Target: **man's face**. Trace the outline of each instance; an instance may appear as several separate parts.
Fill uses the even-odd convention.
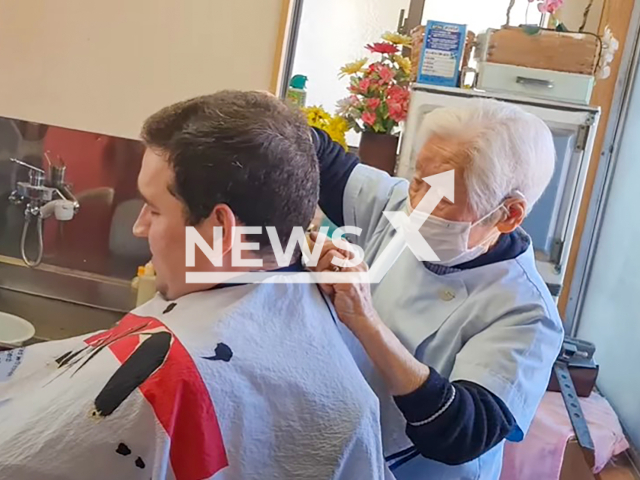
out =
[[[416,171],[410,185],[409,196],[412,207],[416,208],[431,187],[422,178],[454,170],[455,203],[443,197],[433,211],[431,215],[446,220],[475,223],[479,219],[478,215],[474,214],[469,205],[467,188],[464,176],[465,159],[457,158],[460,150],[456,142],[450,139],[437,136],[433,136],[425,145],[420,152],[416,164]],[[482,242],[493,233],[495,236],[495,222],[489,222],[476,225],[470,231],[468,248],[470,248]]]
[[[185,232],[186,222],[183,204],[168,189],[173,184],[174,176],[173,171],[167,159],[166,154],[147,148],[143,158],[141,170],[138,177],[138,187],[145,203],[133,228],[134,235],[148,239],[152,256],[152,260],[157,276],[157,289],[166,299],[174,299],[198,289],[195,285],[186,284],[185,245]]]
[[[416,170],[410,186],[409,194],[412,207],[416,208],[430,188],[423,178],[454,170],[455,203],[443,197],[433,211],[433,215],[443,219],[457,221],[472,221],[476,220],[468,207],[466,184],[464,180],[460,161],[454,157],[457,149],[454,143],[442,137],[434,136],[427,142],[419,153],[416,165]]]

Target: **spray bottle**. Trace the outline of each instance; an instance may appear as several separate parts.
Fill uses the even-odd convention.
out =
[[[294,75],[291,80],[289,87],[287,91],[287,98],[292,104],[297,106],[301,108],[305,107],[306,103],[306,84],[308,80],[308,77],[301,75]]]

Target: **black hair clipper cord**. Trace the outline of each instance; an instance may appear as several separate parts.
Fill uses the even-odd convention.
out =
[[[595,347],[592,343],[570,337],[566,337],[563,343],[562,349],[554,366],[554,370],[549,383],[548,390],[561,393],[578,442],[581,447],[588,465],[592,468],[595,462],[595,451],[593,441],[590,435],[587,423],[581,408],[578,397],[588,397],[594,389],[599,368],[594,359]]]

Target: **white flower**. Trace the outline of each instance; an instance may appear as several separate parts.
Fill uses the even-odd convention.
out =
[[[614,52],[618,50],[619,48],[619,44],[618,40],[612,37],[611,40],[611,47]]]
[[[600,70],[597,75],[597,78],[603,80],[609,78],[611,74],[611,68],[608,66],[606,66]]]
[[[349,98],[344,98],[340,100],[339,100],[336,105],[336,114],[339,115],[346,115],[351,107],[351,102]]]
[[[615,54],[619,47],[619,42],[615,39],[609,26],[606,26],[603,36],[601,37],[602,45],[602,49],[599,62],[596,71],[596,77],[599,79],[607,79],[611,74],[611,70],[610,65],[613,61],[615,57]]]

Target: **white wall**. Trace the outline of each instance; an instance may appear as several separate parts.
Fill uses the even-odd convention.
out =
[[[135,138],[144,119],[156,110],[175,101],[225,88],[266,89],[270,88],[283,3],[279,0],[0,0],[0,115],[95,132]]]
[[[506,23],[506,12],[510,0],[449,0],[445,1],[437,0],[426,0],[423,15],[423,23],[432,20],[462,24],[466,24],[470,30],[477,34],[489,28],[499,28]],[[510,25],[517,25],[527,23],[539,24],[541,15],[534,4],[530,4],[525,0],[517,0],[511,12]],[[528,15],[526,15],[527,5],[530,5]]]
[[[558,16],[570,30],[578,30],[582,23],[584,16],[584,11],[590,0],[573,0],[570,2],[565,2],[561,10],[559,11]],[[598,33],[598,29],[604,2],[604,0],[594,0],[587,21],[585,28],[585,31],[593,33]]]
[[[637,212],[640,201],[640,190],[637,183],[640,178],[640,163],[637,158],[640,147],[640,76],[637,75],[629,109],[629,115],[625,124],[609,197],[606,204],[601,232],[588,285],[584,307],[579,322],[578,336],[596,343],[596,358],[601,367],[598,385],[613,406],[636,447],[640,448],[640,245],[640,219]]]

